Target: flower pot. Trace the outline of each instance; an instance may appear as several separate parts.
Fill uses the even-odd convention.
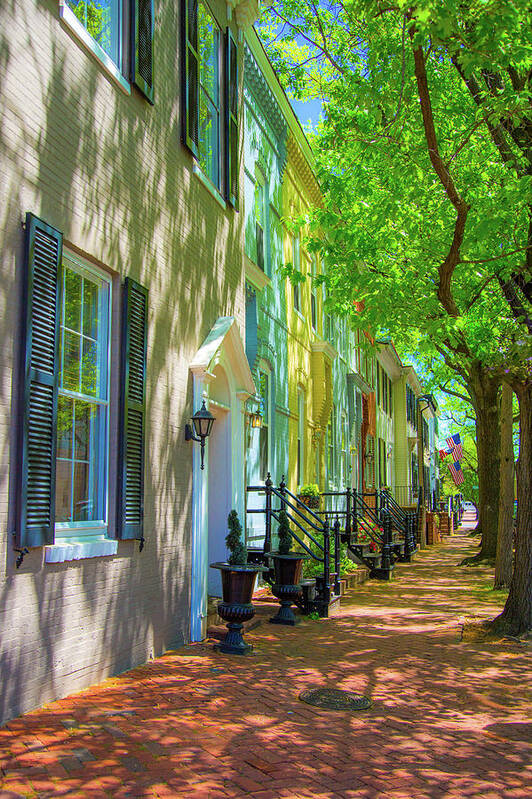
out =
[[[241,566],[219,562],[210,564],[211,568],[216,568],[221,571],[222,583],[222,600],[217,607],[218,614],[225,621],[228,631],[223,641],[215,645],[215,649],[224,653],[244,655],[252,651],[253,647],[245,643],[242,636],[242,625],[254,616],[255,610],[251,602],[257,574],[261,572],[268,571],[268,567],[252,564]]]
[[[320,496],[299,494],[298,499],[301,503],[305,505],[310,509],[316,510],[320,508]]]
[[[269,619],[270,623],[294,626],[298,620],[292,610],[291,605],[301,593],[302,562],[310,557],[302,553],[296,553],[280,554],[276,553],[271,555],[274,562],[275,582],[272,586],[272,593],[280,600],[281,606],[276,616]]]

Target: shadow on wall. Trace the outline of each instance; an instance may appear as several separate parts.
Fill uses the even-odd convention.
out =
[[[36,12],[32,3],[4,4],[2,14],[26,35],[23,62],[14,59],[9,40],[1,36],[2,86],[14,87],[14,72],[22,63],[29,74],[16,77],[17,92],[7,89],[7,111],[0,121],[0,157],[12,170],[4,185],[1,227],[6,231],[4,305],[7,311],[0,324],[4,342],[18,329],[23,263],[23,233],[20,224],[29,209],[64,232],[64,238],[124,277],[129,275],[151,289],[148,337],[146,471],[145,476],[145,548],[141,555],[135,542],[119,543],[118,557],[45,566],[41,549],[33,550],[17,571],[9,531],[0,599],[2,630],[0,718],[9,718],[52,698],[72,689],[120,671],[189,638],[191,451],[184,441],[184,424],[191,410],[191,383],[186,366],[219,315],[234,315],[241,281],[241,215],[223,211],[191,172],[191,159],[180,144],[178,117],[179,95],[179,4],[163,4],[157,17],[154,50],[158,55],[155,107],[151,107],[133,91],[129,98],[105,78],[99,66],[79,47],[57,20],[57,3],[48,2]],[[14,530],[15,425],[3,446],[2,463],[10,465],[8,531]],[[9,381],[2,383],[2,406],[15,417],[19,400]],[[42,53],[42,37],[53,34],[48,64]],[[30,111],[37,95],[43,104]],[[81,54],[84,69],[74,70]]]

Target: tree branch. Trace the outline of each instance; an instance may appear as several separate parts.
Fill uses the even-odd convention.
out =
[[[459,316],[459,311],[451,292],[451,282],[454,271],[460,259],[460,248],[463,241],[468,212],[470,207],[459,194],[449,171],[439,151],[436,133],[423,51],[419,46],[413,49],[415,72],[428,152],[433,167],[450,201],[456,210],[457,214],[452,242],[448,253],[443,263],[438,267],[439,277],[439,282],[437,294],[439,301],[450,316],[455,318]],[[414,31],[412,27],[409,33],[413,41]]]
[[[452,390],[447,388],[443,385],[439,384],[438,387],[441,391],[447,394],[458,398],[466,402],[472,406],[471,398],[458,392]]]

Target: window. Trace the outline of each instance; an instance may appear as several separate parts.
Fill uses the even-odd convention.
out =
[[[379,470],[379,486],[383,486],[387,484],[386,465],[387,461],[386,454],[386,444],[383,439],[379,438],[378,441]]]
[[[341,453],[341,479],[342,487],[347,487],[348,483],[348,454],[347,450],[348,446],[348,424],[345,412],[342,413],[341,432],[341,443],[340,447]]]
[[[317,275],[317,259],[315,254],[313,254],[311,260],[311,273],[312,277],[311,290],[311,321],[312,329],[317,333],[317,287],[315,282]]]
[[[154,101],[153,76],[153,0],[135,0],[130,4],[122,0],[60,0],[60,14],[63,20],[90,51],[100,60],[115,79],[129,94],[129,85],[126,80],[131,80],[150,102]],[[130,64],[126,64],[125,53],[130,55]]]
[[[333,404],[327,427],[327,448],[328,452],[327,463],[327,475],[329,482],[333,482],[334,478],[335,452],[335,423],[336,409],[334,404]]]
[[[271,383],[269,372],[260,370],[259,375],[260,410],[262,417],[262,425],[259,432],[259,473],[260,479],[266,479],[267,474],[270,469],[270,435]]]
[[[60,279],[62,283],[60,317],[58,412],[57,417],[56,496],[55,514],[57,535],[72,535],[83,530],[87,533],[105,530],[107,523],[107,448],[109,381],[109,313],[111,288],[109,279],[88,268],[76,259],[64,255]]]
[[[146,342],[148,318],[148,290],[130,278],[126,278],[123,288],[120,385],[120,407],[117,417],[117,429],[109,436],[109,401],[111,280],[106,274],[71,254],[63,253],[61,232],[29,212],[26,216],[26,240],[24,330],[22,345],[21,396],[19,425],[20,441],[17,476],[16,539],[18,546],[40,546],[54,543],[56,538],[77,538],[74,555],[71,545],[46,552],[45,560],[57,561],[88,556],[79,538],[98,538],[97,546],[91,541],[89,556],[116,553],[116,542],[102,541],[109,526],[107,502],[109,481],[108,460],[109,439],[117,449],[116,515],[116,538],[143,540],[144,447],[146,404]]]
[[[266,216],[266,192],[264,182],[259,180],[255,185],[254,201],[255,215],[256,251],[256,262],[260,269],[265,271],[265,238]]]
[[[294,235],[292,239],[292,264],[295,271],[300,273],[300,243],[298,235]],[[301,291],[299,282],[295,282],[293,285],[293,303],[295,311],[301,312]],[[296,281],[298,276],[296,275]]]
[[[225,73],[223,82],[224,94],[222,99],[222,33],[207,4],[196,0],[182,0],[184,16],[183,25],[183,80],[182,91],[183,113],[183,141],[197,160],[202,173],[216,189],[221,190],[223,173],[225,177],[225,197],[234,208],[238,207],[239,168],[238,163],[238,118],[239,114],[238,91],[238,48],[231,32],[227,28],[225,39]],[[222,125],[222,107],[225,111]],[[222,170],[222,153],[224,166]]]
[[[198,3],[199,69],[199,119],[198,142],[198,159],[204,173],[216,187],[220,188],[220,30],[204,3]]]
[[[305,412],[305,393],[302,388],[298,388],[298,417],[297,440],[297,470],[296,481],[298,486],[301,485],[304,479],[305,469],[305,465],[304,461],[305,457],[304,436]]]

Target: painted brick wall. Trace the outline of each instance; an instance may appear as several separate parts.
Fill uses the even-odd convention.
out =
[[[57,0],[3,4],[0,13],[1,84],[0,117],[0,260],[2,275],[0,306],[2,345],[0,352],[0,619],[1,721],[132,666],[189,638],[191,491],[191,445],[184,442],[184,425],[193,410],[188,364],[218,316],[235,315],[243,332],[245,307],[242,272],[243,233],[241,215],[223,208],[192,171],[192,158],[180,143],[180,100],[179,3],[156,3],[155,36],[155,106],[150,106],[134,89],[128,97],[59,20]],[[65,244],[114,275],[115,296],[124,277],[131,276],[149,288],[145,524],[146,548],[139,554],[137,542],[119,542],[117,557],[44,565],[43,549],[33,549],[18,571],[12,549],[14,448],[20,299],[23,250],[22,220],[29,210],[63,231]],[[211,5],[223,31],[227,23],[225,2]],[[117,373],[114,369],[111,401],[116,409]],[[116,439],[111,432],[111,470],[116,467],[113,444]],[[119,330],[115,307],[114,331]]]

